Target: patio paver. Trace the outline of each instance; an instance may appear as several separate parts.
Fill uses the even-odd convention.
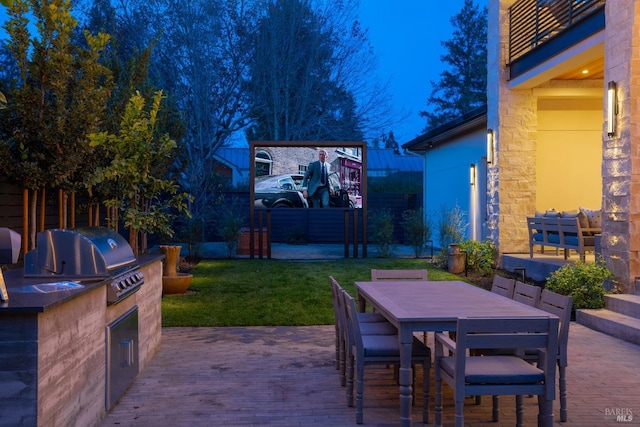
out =
[[[121,426],[340,426],[355,425],[355,410],[346,406],[345,393],[333,364],[334,350],[334,327],[330,325],[307,327],[164,328],[162,348],[102,423],[102,427]],[[569,365],[567,373],[569,420],[565,423],[559,423],[559,401],[555,403],[556,425],[590,427],[640,425],[640,347],[592,330],[572,322],[569,341]],[[367,367],[365,373],[364,426],[397,426],[399,422],[398,387],[393,383],[391,370],[381,367]],[[503,396],[500,401],[501,418],[499,423],[491,423],[491,398],[485,398],[479,407],[469,398],[465,407],[465,425],[470,426],[511,426],[515,424],[515,405],[513,397]],[[537,405],[535,398],[525,398],[525,425],[536,425]],[[453,425],[453,403],[450,390],[445,384],[444,409],[445,425]],[[419,402],[413,409],[414,425],[422,425]],[[631,422],[616,422],[615,412],[631,414]],[[422,382],[422,371],[417,369],[417,382]],[[432,391],[430,422],[434,420]]]

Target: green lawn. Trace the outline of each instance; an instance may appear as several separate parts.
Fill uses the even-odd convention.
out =
[[[311,261],[263,260],[234,259],[228,260],[203,260],[191,272],[194,277],[189,294],[180,296],[164,296],[162,303],[163,326],[169,327],[182,326],[242,326],[309,325],[332,324],[334,320],[328,275],[333,275],[347,291],[355,295],[354,281],[370,279],[370,269],[397,269],[428,268],[430,280],[459,280],[459,277],[434,267],[424,260],[399,258],[379,258]]]

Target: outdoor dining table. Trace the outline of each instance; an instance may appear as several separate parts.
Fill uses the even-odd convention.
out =
[[[411,357],[413,333],[429,331],[455,331],[458,319],[464,317],[470,318],[475,317],[511,318],[522,317],[555,317],[554,315],[460,281],[390,281],[356,282],[359,310],[364,311],[367,302],[378,312],[385,316],[398,330],[400,349],[399,389],[400,393],[400,426],[411,426],[412,382]]]

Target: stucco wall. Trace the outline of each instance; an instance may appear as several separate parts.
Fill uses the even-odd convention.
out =
[[[576,210],[580,207],[591,209],[600,209],[602,198],[602,180],[601,176],[602,156],[601,101],[596,99],[598,110],[564,110],[556,109],[566,104],[564,102],[554,103],[546,109],[538,108],[538,140],[536,154],[536,176],[537,186],[535,207],[538,212],[553,208],[558,211],[567,211]],[[570,104],[565,106],[574,109],[575,105]]]
[[[437,241],[437,225],[438,217],[443,208],[452,209],[457,205],[465,213],[468,226],[466,239],[483,240],[483,229],[486,218],[486,213],[484,209],[484,199],[480,199],[486,194],[486,171],[484,166],[486,161],[486,132],[484,127],[452,141],[428,150],[425,163],[425,185],[424,189],[425,199],[425,210],[429,215],[435,231],[433,236]],[[470,185],[470,166],[473,162],[476,166],[476,181],[474,185]]]

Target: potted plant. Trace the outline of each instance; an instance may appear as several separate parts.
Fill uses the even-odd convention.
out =
[[[441,206],[438,219],[438,225],[439,241],[441,252],[440,256],[441,260],[440,264],[445,264],[449,272],[458,274],[464,271],[464,252],[461,251],[459,244],[463,240],[467,225],[465,221],[465,213],[457,204],[452,209],[445,205]]]

